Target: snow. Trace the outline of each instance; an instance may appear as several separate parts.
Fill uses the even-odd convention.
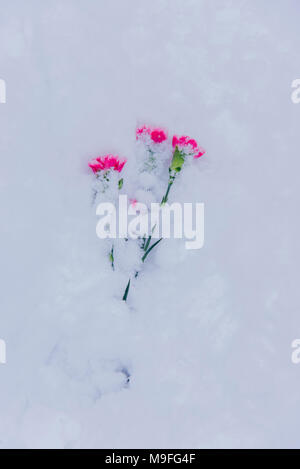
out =
[[[0,366],[0,448],[222,448],[299,447],[298,431],[300,368],[291,362],[291,342],[300,335],[298,270],[299,266],[299,106],[291,102],[292,83],[300,74],[298,21],[300,9],[298,1],[240,0],[151,0],[112,1],[55,0],[44,2],[36,0],[0,0],[0,78],[6,80],[6,104],[0,104],[1,278],[0,338],[6,341],[7,363]],[[135,128],[138,123],[167,127],[170,133],[191,135],[208,151],[193,167],[188,167],[171,192],[170,201],[205,203],[205,246],[199,250],[186,251],[182,240],[162,241],[131,286],[127,305],[121,299],[134,255],[119,257],[123,267],[112,273],[107,257],[107,244],[97,239],[95,207],[91,207],[92,175],[87,165],[89,159],[108,152],[128,158],[129,169],[135,150]]]

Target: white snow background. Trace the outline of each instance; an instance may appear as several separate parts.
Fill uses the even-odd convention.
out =
[[[300,76],[299,37],[299,0],[60,0],[0,0],[0,77],[7,82],[7,103],[0,105],[1,276],[0,315],[0,337],[7,342],[7,363],[0,366],[0,448],[194,448],[299,447],[300,366],[291,363],[291,341],[300,337],[299,236],[299,174],[300,106],[291,103],[291,82]],[[120,300],[128,277],[112,271],[95,232],[97,218],[90,204],[92,177],[86,161],[107,151],[129,158],[134,147],[136,122],[165,126],[173,133],[191,135],[208,151],[193,171],[187,170],[172,194],[171,201],[205,202],[205,246],[199,251],[186,251],[180,242],[163,242],[152,254],[129,294],[128,305]]]

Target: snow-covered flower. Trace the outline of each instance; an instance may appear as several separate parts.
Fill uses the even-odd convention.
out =
[[[150,139],[155,143],[161,143],[167,140],[168,136],[167,132],[163,129],[158,127],[159,128],[153,128],[145,125],[136,129],[136,137],[137,141],[138,139],[146,136],[150,136]]]
[[[173,153],[173,157],[169,169],[169,181],[168,185],[167,190],[162,200],[161,204],[165,204],[168,199],[169,192],[173,184],[178,173],[180,172],[187,157],[191,156],[196,159],[202,156],[206,152],[203,148],[199,146],[195,139],[193,139],[187,136],[179,136],[174,135],[172,141]]]
[[[121,172],[126,162],[126,158],[125,160],[120,160],[118,156],[114,156],[114,155],[109,154],[104,156],[95,158],[89,163],[89,167],[93,170],[94,173],[97,173],[99,171],[112,169],[116,171]]]
[[[183,153],[188,155],[192,155],[194,158],[198,158],[202,156],[205,152],[203,148],[199,146],[195,139],[193,139],[187,136],[183,136],[177,137],[179,136],[174,135],[172,140],[172,144],[173,148],[179,147],[177,148]]]
[[[121,172],[127,160],[125,159],[121,159],[117,156],[109,154],[107,155],[98,157],[91,160],[88,164],[91,169],[96,176],[96,180],[94,184],[93,203],[96,198],[98,193],[104,194],[109,190],[113,193],[117,189],[121,189],[123,184],[123,178],[119,179],[115,174]]]
[[[126,159],[121,159],[117,156],[110,154],[98,157],[90,161],[88,164],[96,176],[93,186],[93,198],[92,203],[95,203],[98,194],[106,194],[106,199],[116,200],[118,192],[123,187],[123,178],[119,178],[119,174],[122,170],[126,162]],[[109,253],[109,258],[113,271],[115,267],[114,244],[112,244]]]
[[[140,173],[147,173],[155,175],[155,178],[160,179],[164,168],[164,163],[168,158],[171,152],[171,145],[169,140],[167,131],[159,127],[152,127],[144,125],[136,129],[136,146],[138,169]]]
[[[132,198],[129,199],[129,210],[144,215],[142,210],[146,210],[152,203],[161,200],[160,208],[168,201],[169,192],[176,178],[186,163],[199,158],[205,153],[204,149],[198,145],[197,141],[187,136],[180,136],[174,135],[172,139],[168,137],[167,131],[159,127],[152,127],[144,125],[136,129],[135,160],[133,179],[131,183]],[[135,271],[130,276],[122,299],[126,302],[132,280],[136,279],[143,264],[152,250],[164,239],[160,238],[153,242],[156,223],[152,223],[150,235],[146,229],[142,232],[138,229],[132,228],[138,243],[129,242],[129,237],[113,242],[109,248],[109,258],[113,271],[115,267],[115,255],[118,259],[118,268],[122,267],[122,258],[126,257],[124,249],[128,252],[128,247],[136,246],[134,263],[129,262],[131,272]],[[123,179],[120,174],[124,167],[126,160],[110,154],[92,159],[88,164],[95,176],[93,185],[94,197],[93,201],[105,194],[105,201],[116,202],[119,191],[123,185]],[[168,182],[167,189],[162,199],[163,189]],[[128,262],[126,267],[128,271]]]

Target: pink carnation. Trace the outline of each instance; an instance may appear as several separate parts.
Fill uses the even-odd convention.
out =
[[[109,155],[104,156],[102,157],[98,157],[90,162],[89,166],[93,171],[95,173],[102,170],[107,170],[112,169],[116,171],[121,172],[126,162],[126,160],[120,160],[118,156],[114,156],[109,154]]]
[[[95,174],[96,173],[102,169],[101,165],[97,162],[94,160],[90,162],[89,161],[88,165],[92,170]]]
[[[151,133],[151,139],[156,143],[160,143],[166,140],[167,139],[167,135],[165,131],[161,129],[154,129]]]
[[[136,139],[138,139],[141,135],[145,133],[150,135],[151,133],[151,128],[144,125],[145,126],[140,127],[136,129]]]
[[[144,126],[137,128],[136,133],[136,139],[140,138],[143,134],[146,134],[151,136],[152,141],[156,143],[160,143],[166,140],[167,138],[167,133],[162,129],[158,128],[154,128],[148,127],[144,125]]]
[[[197,147],[197,149],[198,153],[194,155],[194,158],[198,158],[204,155],[206,151],[201,147]]]
[[[192,149],[192,153],[194,157],[194,158],[198,158],[202,156],[205,152],[205,150],[201,147],[199,147],[196,141],[187,136],[183,136],[177,137],[179,136],[174,135],[172,141],[172,145],[175,149],[176,146],[183,148],[188,147],[190,146]]]

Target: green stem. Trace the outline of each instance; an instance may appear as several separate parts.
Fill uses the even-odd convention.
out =
[[[146,252],[149,246],[152,236],[153,235],[149,235],[149,236],[146,243],[145,244],[143,248],[144,251]]]
[[[174,179],[172,178],[173,179],[170,178],[168,186],[166,193],[162,199],[161,204],[159,205],[163,205],[167,202],[170,189],[173,183],[175,178]]]
[[[142,248],[144,250],[144,254],[142,258],[142,262],[146,262],[145,261],[148,255],[154,247],[158,245],[163,238],[161,238],[149,247],[152,238],[152,234],[155,227],[154,227],[151,234],[146,241],[144,237],[144,242]],[[174,182],[176,175],[176,173],[180,171],[181,167],[174,170],[176,171],[176,172],[172,174],[172,171],[170,167],[169,171],[170,175],[167,190],[162,200],[160,205],[162,206],[163,205],[167,202],[169,193],[172,186]],[[126,301],[128,296],[130,285],[130,278],[127,285],[123,296],[123,300]],[[137,278],[140,272],[136,271],[135,276],[135,278]],[[178,151],[177,147],[176,148]]]
[[[163,197],[160,205],[162,206],[163,205],[167,202],[168,198],[169,192],[173,183],[175,179],[175,176],[170,176],[169,181],[168,187],[166,193]],[[149,247],[152,237],[150,234],[146,242],[144,243],[143,248],[146,254],[143,256],[142,260],[146,258],[148,254],[147,251]],[[152,234],[154,232],[155,226],[154,226],[152,230]],[[160,240],[154,244],[153,247],[157,244]],[[152,249],[152,246],[151,249],[149,251]]]

